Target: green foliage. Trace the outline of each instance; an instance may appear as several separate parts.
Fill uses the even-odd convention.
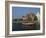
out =
[[[17,19],[17,23],[19,23],[19,19]]]
[[[34,21],[38,20],[37,16],[35,16],[34,19]]]

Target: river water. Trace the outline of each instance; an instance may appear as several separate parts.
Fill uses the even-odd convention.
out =
[[[18,31],[29,30],[40,30],[40,24],[34,23],[36,24],[30,25],[24,25],[21,23],[12,23],[12,31]]]

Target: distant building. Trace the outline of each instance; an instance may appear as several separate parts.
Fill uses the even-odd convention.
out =
[[[22,16],[23,21],[26,21],[28,17],[26,16]]]
[[[33,22],[34,20],[35,15],[32,13],[30,13],[26,16],[29,16],[32,20]]]
[[[22,16],[23,21],[25,21],[29,20],[29,19],[32,21],[34,21],[34,14],[32,13],[27,14],[26,16]],[[30,18],[31,18],[32,19],[30,19]]]

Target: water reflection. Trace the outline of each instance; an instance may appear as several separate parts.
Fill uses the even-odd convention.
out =
[[[18,31],[29,30],[40,30],[40,25],[41,24],[37,23],[30,25],[25,25],[21,23],[14,23],[13,21],[12,26],[12,31]]]

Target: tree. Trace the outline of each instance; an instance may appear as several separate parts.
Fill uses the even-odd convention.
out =
[[[37,16],[35,16],[34,19],[34,21],[38,20]]]

